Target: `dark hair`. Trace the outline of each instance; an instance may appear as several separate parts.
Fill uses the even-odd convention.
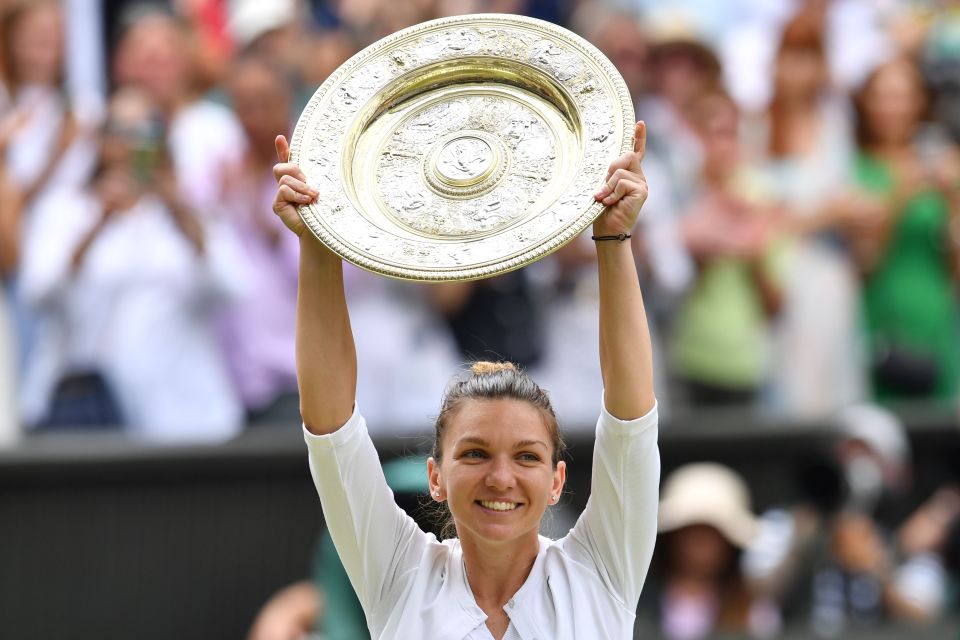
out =
[[[472,365],[469,374],[455,379],[447,388],[435,426],[435,437],[431,456],[439,463],[441,459],[443,433],[451,417],[465,400],[483,400],[512,399],[527,402],[540,411],[551,437],[553,447],[552,462],[555,468],[566,448],[559,430],[559,425],[548,395],[531,377],[509,362],[496,362],[478,361]]]
[[[867,95],[876,81],[880,74],[893,67],[902,66],[910,70],[916,82],[916,87],[923,101],[923,106],[918,117],[919,122],[927,119],[929,110],[932,103],[931,92],[923,73],[918,65],[912,58],[905,56],[899,56],[879,65],[871,72],[858,90],[853,94],[853,101],[855,120],[855,138],[860,149],[868,149],[876,143],[877,139],[876,133],[867,121],[866,110]]]

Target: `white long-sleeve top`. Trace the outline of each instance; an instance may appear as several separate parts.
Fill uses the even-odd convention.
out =
[[[25,241],[21,283],[23,296],[40,317],[42,337],[28,367],[21,395],[24,414],[30,422],[43,417],[57,380],[66,372],[92,370],[102,373],[109,382],[132,435],[159,442],[222,441],[237,434],[242,426],[242,410],[214,335],[213,315],[243,287],[242,261],[228,232],[211,221],[204,221],[205,252],[201,255],[192,247],[159,197],[145,195],[129,211],[116,213],[94,239],[76,273],[69,266],[78,246],[102,216],[102,204],[89,193],[51,193],[37,207],[37,218]]]
[[[660,463],[657,442],[657,408],[631,422],[618,420],[603,408],[596,429],[591,496],[575,527],[559,541],[541,537],[539,552],[527,580],[503,609],[510,619],[510,638],[550,640],[632,637],[636,606],[652,555],[656,534]],[[463,639],[490,638],[483,613],[469,588],[459,540],[438,541],[432,534],[423,533],[412,519],[395,504],[362,416],[356,409],[346,424],[335,432],[318,437],[303,429],[309,450],[309,462],[331,536],[365,612],[373,639],[416,638]]]

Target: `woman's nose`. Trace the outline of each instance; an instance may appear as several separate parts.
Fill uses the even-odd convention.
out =
[[[486,479],[487,486],[498,491],[504,491],[513,488],[514,484],[514,475],[512,470],[510,461],[502,458],[495,458],[493,461]]]

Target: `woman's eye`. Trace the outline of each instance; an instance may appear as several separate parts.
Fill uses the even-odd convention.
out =
[[[484,457],[484,453],[479,450],[468,450],[461,455],[461,457],[469,459],[479,459]]]
[[[539,456],[533,453],[522,453],[519,457],[520,460],[526,462],[537,462],[540,460]]]

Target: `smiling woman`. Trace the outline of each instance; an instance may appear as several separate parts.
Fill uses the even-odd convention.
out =
[[[634,151],[615,160],[595,197],[607,207],[593,225],[599,268],[600,364],[605,389],[597,427],[590,500],[574,527],[559,541],[538,535],[544,512],[559,500],[567,475],[558,423],[546,393],[524,373],[509,363],[479,363],[449,386],[436,425],[436,443],[427,469],[432,499],[449,507],[455,537],[441,541],[423,532],[395,503],[356,402],[356,353],[344,294],[342,261],[308,233],[296,209],[317,199],[318,193],[295,164],[290,163],[286,139],[276,138],[280,162],[274,169],[279,185],[273,209],[300,238],[297,358],[302,413],[311,469],[331,536],[365,612],[372,638],[553,639],[632,637],[635,609],[651,558],[656,531],[659,460],[649,333],[629,236],[648,191],[640,165],[645,146],[646,126],[637,122]]]
[[[466,485],[471,481],[482,482],[484,486],[475,491],[453,492],[467,501],[466,505],[449,503],[450,515],[443,531],[445,537],[456,532],[456,523],[466,526],[471,505],[478,506],[484,511],[503,513],[522,510],[524,519],[518,520],[513,532],[519,533],[524,523],[537,529],[546,506],[557,502],[565,480],[565,463],[560,460],[564,447],[556,417],[548,396],[531,378],[510,363],[477,362],[472,367],[469,376],[454,381],[445,395],[435,429],[435,443],[428,465],[432,497],[446,505],[447,483]],[[528,491],[532,499],[519,495]],[[511,425],[511,429],[504,430],[502,425]]]

